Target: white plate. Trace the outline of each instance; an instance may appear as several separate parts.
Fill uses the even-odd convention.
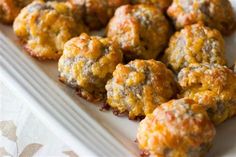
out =
[[[73,90],[67,87],[58,81],[57,64],[56,62],[41,62],[32,58],[20,48],[16,38],[13,33],[11,27],[0,25],[0,64],[1,62],[0,72],[7,76],[3,78],[7,84],[23,96],[22,97],[26,98],[30,105],[29,105],[42,121],[69,145],[76,150],[81,156],[114,157],[119,157],[138,156],[139,152],[135,142],[136,131],[138,122],[131,121],[124,117],[123,118],[114,116],[111,112],[100,112],[98,107],[93,104],[87,102],[77,96]],[[208,156],[211,157],[236,157],[236,117],[226,122],[217,128],[217,135],[212,149]],[[234,34],[226,38],[227,55],[228,63],[231,66],[236,59],[236,32]],[[231,0],[231,1],[236,9],[236,0]]]

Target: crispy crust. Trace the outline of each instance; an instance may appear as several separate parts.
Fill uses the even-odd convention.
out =
[[[74,19],[73,15],[72,10],[68,4],[69,3],[57,2],[51,2],[35,1],[24,8],[16,18],[14,22],[13,27],[15,33],[21,42],[26,51],[32,56],[40,60],[57,60],[61,56],[65,42],[71,38],[79,34],[84,31],[86,32],[87,30],[83,24],[78,21]]]
[[[105,27],[109,20],[113,15],[116,9],[117,8],[122,5],[127,4],[129,0],[69,0],[76,10],[81,13],[85,23],[90,29],[95,30]]]
[[[220,124],[227,119],[231,118],[231,117],[236,115],[236,74],[231,70],[224,66],[217,65],[201,64],[195,64],[183,69],[182,69],[178,75],[178,81],[182,89],[179,97],[187,97],[192,99],[196,101],[206,109],[211,119],[214,123],[216,125]]]
[[[77,85],[72,84],[69,82],[68,81],[65,77],[61,77],[59,74],[58,79],[59,81],[74,89],[75,89],[76,93],[78,96],[83,98],[90,102],[96,103],[99,102],[105,102],[105,98],[104,93],[100,93],[94,92],[95,93],[90,93],[85,90],[84,90]],[[110,109],[106,107],[108,106],[102,105],[100,109],[102,111],[108,110]]]
[[[36,52],[35,52],[31,49],[27,47],[27,44],[22,44],[23,47],[26,52],[32,57],[40,61],[52,60],[56,60],[55,61],[59,59],[61,55],[55,56],[46,57],[42,56]],[[22,41],[19,43],[24,43]]]
[[[215,135],[215,128],[203,107],[196,103],[190,99],[181,99],[177,100],[173,100],[163,104],[155,109],[151,114],[147,115],[145,119],[139,124],[137,135],[137,139],[139,147],[144,154],[144,156],[167,157],[167,156],[176,157],[204,156],[211,146],[213,139]]]
[[[60,73],[60,79],[62,80],[71,86],[77,89],[78,94],[89,101],[103,101],[106,97],[105,85],[107,81],[111,78],[113,72],[117,64],[122,62],[123,56],[121,51],[116,43],[112,43],[109,39],[93,36],[89,36],[83,33],[78,37],[72,39],[68,41],[65,45],[64,53],[60,59],[58,65],[58,69]]]
[[[187,26],[179,32],[176,32],[171,38],[169,44],[169,46],[166,50],[164,56],[163,55],[162,61],[176,73],[177,73],[183,68],[195,63],[205,63],[225,65],[226,64],[224,40],[220,32],[215,29],[212,29],[203,25],[202,23],[198,23],[200,24],[196,24],[189,26]]]
[[[0,0],[0,22],[7,24],[12,24],[12,22],[13,22],[15,18],[18,14],[19,13],[21,8],[15,4],[17,2],[13,0]]]
[[[134,4],[144,4],[153,5],[157,7],[163,11],[164,13],[171,4],[172,2],[172,0],[131,0],[131,3]]]
[[[153,60],[136,60],[132,61],[126,65],[119,64],[116,69],[113,73],[113,78],[107,82],[106,88],[107,92],[107,102],[116,112],[120,113],[124,113],[128,112],[129,119],[138,119],[142,118],[153,111],[156,107],[162,103],[167,101],[175,96],[177,91],[177,85],[174,79],[174,77],[171,71],[167,69],[163,63]]]
[[[235,26],[235,20],[234,16],[233,9],[229,0],[202,0],[204,1],[194,0],[187,1],[179,0],[173,0],[172,4],[168,9],[167,13],[173,20],[177,29],[183,28],[184,26],[189,25],[200,22],[201,21],[208,26],[214,28],[218,29],[221,33],[225,34],[229,34],[234,30]]]
[[[22,8],[31,3],[34,0],[0,0],[0,22],[4,23],[5,24],[9,24],[9,25],[13,23],[14,20],[17,16]]]
[[[170,29],[169,24],[162,12],[154,6],[148,5],[141,4],[137,5],[127,5],[119,7],[116,11],[114,17],[110,21],[107,28],[107,36],[111,38],[114,41],[118,42],[123,51],[125,56],[127,60],[140,59],[155,59],[164,49],[167,45],[170,33]]]

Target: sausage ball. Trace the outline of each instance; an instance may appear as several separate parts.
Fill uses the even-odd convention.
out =
[[[109,80],[106,86],[107,94],[107,101],[108,105],[112,107],[117,114],[128,113],[130,119],[134,119],[142,117],[150,113],[160,104],[169,100],[175,96],[177,91],[177,84],[171,71],[162,63],[158,61],[152,60],[135,60],[125,65],[121,64],[118,65],[113,73],[113,79]]]
[[[125,55],[127,60],[132,60],[137,58],[142,59],[155,59],[159,54],[164,49],[168,42],[169,36],[169,26],[168,22],[165,17],[159,9],[154,6],[141,4],[139,5],[126,5],[121,7],[117,9],[114,16],[109,23],[107,30],[107,36],[113,40],[118,42],[123,51]]]
[[[74,38],[70,40],[65,44],[65,48],[62,56],[59,61],[58,66],[59,71],[60,75],[60,80],[73,87],[77,89],[82,97],[90,101],[98,101],[103,100],[106,94],[105,85],[107,81],[111,78],[117,64],[122,62],[123,56],[122,52],[119,48],[117,44],[113,43],[107,38],[102,38],[94,36],[89,36],[83,33],[78,37]]]
[[[167,66],[177,73],[178,72],[183,68],[186,67],[191,64],[196,63],[205,63],[225,65],[226,64],[225,55],[225,51],[224,40],[219,31],[215,30],[216,29],[211,29],[201,24],[194,24],[196,25],[187,26],[179,32],[177,32],[172,36],[170,41],[169,46],[166,50],[163,58],[163,62],[167,64]]]
[[[236,114],[236,74],[225,66],[218,65],[216,64],[212,65],[208,64],[194,64],[190,66],[181,70],[178,76],[178,81],[182,89],[180,97],[187,97],[193,99],[205,108],[214,124],[217,125]]]
[[[22,10],[15,20],[13,26],[15,34],[17,35],[26,50],[33,56],[39,59],[57,59],[61,56],[65,42],[72,38],[72,37],[76,36],[82,32],[86,31],[85,26],[81,22],[74,20],[72,12],[70,7],[67,3],[59,2],[51,2],[35,1],[23,9]]]
[[[149,155],[153,157],[200,157],[204,156],[211,146],[216,133],[215,128],[208,116],[205,110],[201,106],[190,99],[182,99],[178,100],[173,100],[163,104],[155,109],[153,113],[147,115],[145,119],[140,123],[138,128],[137,139],[139,147],[144,153],[145,155]]]
[[[173,0],[173,1],[172,5],[168,8],[167,13],[173,20],[177,29],[183,28],[184,26],[189,25],[196,23],[200,21],[204,22],[207,26],[218,29],[221,33],[226,34],[230,33],[234,27],[235,20],[234,17],[233,9],[229,0]]]
[[[101,27],[105,27],[109,20],[113,15],[116,9],[117,8],[122,5],[127,4],[129,0],[69,0],[76,10],[81,13],[82,11],[82,15],[84,18],[85,23],[89,26],[89,28],[93,30],[103,28]]]
[[[0,22],[7,24],[11,24],[14,20],[15,18],[23,7],[32,2],[32,0],[0,0]]]
[[[153,5],[164,11],[166,11],[167,8],[171,5],[172,1],[173,0],[131,0],[131,3],[134,4],[144,4]]]

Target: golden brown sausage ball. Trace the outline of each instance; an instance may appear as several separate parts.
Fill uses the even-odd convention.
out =
[[[226,34],[227,34],[231,32],[234,26],[235,21],[234,16],[233,9],[229,1],[230,0],[173,0],[172,4],[168,9],[167,13],[173,20],[177,29],[183,28],[184,26],[192,24],[197,23],[200,21],[204,22],[207,26],[218,29],[221,33]]]
[[[103,27],[105,27],[109,20],[113,15],[116,9],[117,8],[122,5],[127,4],[129,0],[69,0],[78,12],[82,12],[82,15],[86,24],[87,25],[92,29],[99,29]]]
[[[120,114],[128,112],[129,118],[134,119],[142,117],[150,113],[160,104],[169,100],[175,96],[177,91],[176,83],[173,75],[171,71],[162,63],[158,61],[152,60],[135,60],[125,65],[121,64],[118,65],[113,73],[113,79],[109,80],[106,86],[107,94],[107,101],[108,105],[112,107],[118,114]]]
[[[169,37],[169,26],[168,22],[165,17],[159,9],[154,6],[139,4],[141,5],[128,5],[122,6],[117,9],[114,16],[109,23],[107,31],[107,36],[113,40],[118,42],[128,60],[137,59],[135,58],[144,59],[155,59],[159,54],[163,50],[167,44]]]
[[[146,155],[150,155],[152,157],[203,157],[211,146],[216,132],[214,126],[211,121],[210,121],[206,112],[201,106],[190,99],[181,99],[179,100],[173,100],[162,105],[156,108],[152,114],[148,114],[144,120],[140,123],[138,128],[137,139],[139,147]]]
[[[204,107],[207,111],[212,121],[217,125],[236,114],[236,74],[225,66],[217,65],[218,64],[213,65],[205,64],[195,64],[181,70],[178,76],[178,81],[182,89],[182,93],[181,91],[180,97],[186,97],[190,98],[194,100]]]
[[[32,2],[32,0],[0,0],[0,22],[2,22],[6,24],[11,24],[14,20],[15,18],[23,7]]]
[[[131,3],[134,4],[144,4],[153,5],[164,11],[166,11],[167,8],[171,5],[172,1],[173,0],[131,0]]]
[[[196,63],[204,63],[219,64],[224,65],[226,64],[225,57],[225,53],[224,40],[220,33],[216,30],[215,29],[211,29],[201,24],[194,24],[196,25],[187,26],[179,32],[177,32],[172,36],[170,41],[169,46],[166,50],[163,58],[163,62],[167,64],[168,66],[169,67],[177,73],[179,71],[183,68],[186,67],[191,64]]]
[[[12,23],[19,13],[21,9],[32,2],[34,0],[0,0],[0,22],[4,23],[5,24],[12,24]],[[51,1],[49,0],[43,0],[46,1]],[[64,1],[62,0],[56,0],[59,1]]]
[[[104,98],[106,94],[105,87],[106,82],[111,78],[117,64],[122,62],[123,57],[122,52],[119,48],[117,44],[113,43],[107,38],[94,37],[94,36],[91,37],[84,33],[77,37],[72,39],[65,44],[65,48],[62,56],[59,61],[58,67],[60,75],[60,80],[64,82],[73,87],[78,89],[80,93],[79,94],[86,99],[92,101],[100,101]]]
[[[64,44],[71,38],[87,30],[81,22],[74,20],[72,12],[70,7],[67,3],[59,2],[49,2],[35,1],[23,9],[22,10],[15,20],[13,26],[15,33],[18,37],[24,46],[27,51],[33,56],[39,59],[58,59],[61,55],[63,51]]]

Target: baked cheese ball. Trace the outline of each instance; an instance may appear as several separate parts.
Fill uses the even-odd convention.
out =
[[[90,29],[94,30],[99,29],[103,27],[105,27],[109,20],[113,15],[116,9],[117,8],[122,5],[127,4],[129,0],[69,0],[78,12],[82,13],[83,18],[86,24],[87,25],[88,25]]]
[[[207,111],[211,120],[212,120],[216,126],[232,116],[236,115],[236,74],[225,66],[218,65],[216,64],[212,65],[208,64],[194,64],[186,68],[182,69],[178,75],[178,81],[182,89],[180,97],[186,97],[190,98],[194,100],[204,107]]]
[[[23,7],[32,2],[34,0],[0,0],[0,22],[7,24],[11,24],[14,20],[15,18]]]
[[[107,102],[110,107],[118,114],[128,113],[129,119],[134,119],[141,118],[150,113],[159,105],[164,102],[166,102],[175,96],[177,91],[177,84],[175,81],[173,73],[162,63],[158,61],[152,60],[135,60],[125,65],[121,64],[117,65],[116,69],[113,73],[113,79],[109,80],[106,86],[107,94]]]
[[[137,137],[138,145],[141,150],[147,155],[151,157],[203,157],[211,146],[216,133],[215,128],[208,116],[205,110],[201,106],[190,99],[181,99],[177,100],[173,100],[163,104],[155,109],[153,113],[147,115],[145,119],[141,121],[138,128]]]
[[[72,10],[68,4],[63,2],[51,2],[35,1],[24,8],[17,17],[14,22],[13,28],[16,35],[17,35],[24,47],[32,56],[42,60],[47,59],[57,59],[61,56],[65,42],[66,42],[73,37],[78,35],[83,32],[86,32],[87,30],[82,22],[75,20],[73,16]]]
[[[131,0],[131,3],[134,4],[144,4],[153,5],[157,7],[163,11],[167,11],[165,10],[171,5],[172,1],[173,0]]]
[[[174,71],[177,73],[183,68],[195,63],[205,63],[225,65],[226,64],[225,55],[225,49],[224,40],[220,32],[215,29],[212,29],[203,25],[204,24],[193,24],[195,25],[187,26],[179,32],[176,32],[171,38],[169,43],[169,47],[167,48],[163,57],[163,62]]]
[[[107,36],[113,40],[119,43],[119,44],[122,49],[127,60],[140,59],[155,59],[163,50],[168,43],[169,35],[170,28],[168,22],[165,17],[159,9],[154,6],[148,5],[141,4],[137,5],[127,5],[119,7],[116,11],[114,16],[109,23],[107,30]]]
[[[173,0],[172,4],[168,9],[167,13],[173,20],[177,29],[183,28],[184,26],[189,25],[196,23],[200,21],[204,22],[204,24],[210,27],[218,29],[221,33],[226,34],[227,34],[233,31],[235,21],[234,16],[233,9],[229,0]]]
[[[60,80],[73,87],[77,89],[82,97],[90,101],[100,101],[104,99],[106,94],[105,85],[107,81],[111,78],[117,64],[122,62],[123,56],[122,52],[119,48],[118,45],[112,42],[106,38],[102,38],[94,36],[89,36],[84,33],[77,37],[70,40],[65,44],[65,48],[63,54],[59,60],[58,68],[60,75]]]

